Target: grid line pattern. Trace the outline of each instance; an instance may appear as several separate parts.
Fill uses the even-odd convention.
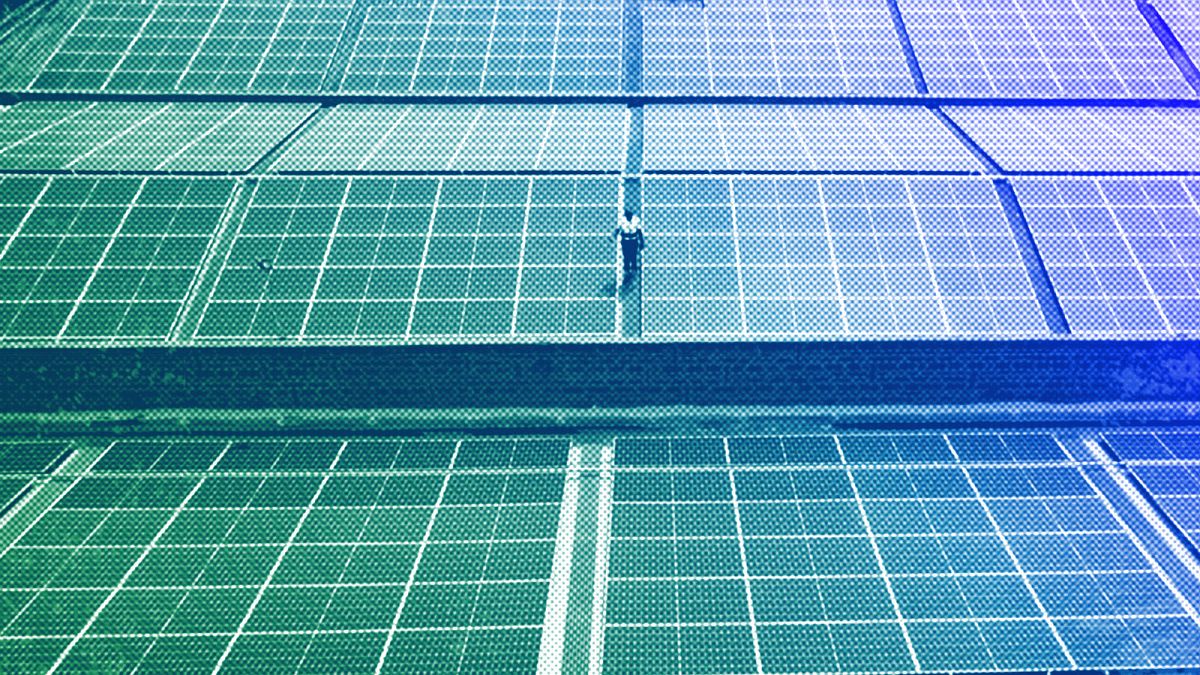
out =
[[[1077,463],[1068,459],[1053,437],[1039,434],[963,434],[697,438],[618,438],[617,443],[604,664],[609,672],[865,672],[927,670],[932,671],[1133,667],[1161,667],[1200,660],[1192,607]]]
[[[8,177],[1,184],[0,236],[5,241],[0,251],[0,335],[5,339],[71,340],[166,339],[181,312],[234,188],[231,180],[166,178],[56,178]]]
[[[912,107],[822,106],[646,106],[644,170],[651,172],[726,171],[755,172],[908,172],[981,173],[981,167],[959,141],[926,110]]]
[[[267,669],[408,672],[450,662],[464,672],[528,669],[537,659],[568,444],[558,439],[368,440],[265,441],[118,441],[1,554],[0,661],[10,670],[56,670]],[[278,472],[300,469],[325,471],[324,477],[301,477]],[[384,474],[364,477],[351,471],[370,467]],[[232,468],[249,472],[240,478],[222,474]],[[173,476],[181,468],[195,472],[189,478]],[[120,474],[135,469],[142,472],[133,478]]]
[[[175,103],[152,104],[107,102],[87,103],[26,102],[1,112],[0,169],[22,171],[68,170],[122,172],[222,172],[245,171],[312,112],[312,105]]]
[[[624,163],[625,111],[617,106],[564,105],[544,106],[408,106],[344,105],[337,108],[293,142],[271,169],[276,172],[362,172],[531,171],[618,172]]]
[[[1200,172],[1200,162],[1195,151],[1200,144],[1200,110],[1185,108],[1155,108],[1073,107],[1033,108],[956,107],[945,110],[1006,172],[1126,173]]]
[[[159,0],[143,3],[91,0],[29,88],[33,90],[148,92],[319,92],[352,4],[349,0]]]
[[[941,95],[1058,98],[1194,98],[1194,93],[1132,2],[1121,0],[979,0],[967,3],[959,0],[899,0],[899,5],[930,92]]]
[[[616,179],[523,178],[519,179],[274,179],[261,180],[237,229],[198,328],[197,338],[289,337],[305,339],[366,338],[396,340],[422,336],[613,335],[616,329],[616,252],[610,236],[616,220]]]
[[[1105,439],[1141,482],[1174,523],[1188,538],[1193,546],[1200,546],[1200,436],[1191,432],[1159,433],[1128,433],[1105,433]]]
[[[496,3],[485,0],[400,0],[390,3],[367,6],[365,19],[357,36],[339,90],[345,92],[430,93],[591,93],[620,91],[621,62],[621,3],[617,0],[526,0]]]
[[[669,0],[653,0],[643,4],[643,79],[645,91],[656,94],[906,95],[916,93],[885,0],[819,1],[708,0],[704,2],[673,2]]]
[[[701,335],[754,336],[852,335],[1037,334],[1046,330],[1018,250],[990,183],[981,179],[853,178],[799,179],[788,178],[650,178],[644,192],[647,244],[644,285],[646,334],[685,337]],[[745,326],[738,321],[744,304]]]
[[[1194,182],[1168,178],[1113,178],[1109,179],[1029,178],[1012,181],[1072,331],[1080,333],[1118,333],[1125,334],[1184,333],[1200,329],[1200,215]]]

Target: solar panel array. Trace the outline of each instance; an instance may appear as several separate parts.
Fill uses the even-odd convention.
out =
[[[76,1],[78,17],[29,88],[35,90],[146,92],[201,91],[309,92],[320,90],[353,5],[352,0],[287,0],[283,2],[256,0],[157,0],[142,3],[107,0]]]
[[[608,672],[869,672],[1050,669],[1185,665],[1200,657],[1195,610],[1083,468],[1069,460],[1052,437],[1039,435],[818,437],[617,439],[603,665]]]
[[[1200,666],[1200,587],[1165,547],[1169,537],[1111,476],[1126,462],[1180,525],[1191,521],[1197,436],[1193,431],[1093,434],[1085,431],[733,436],[628,436],[604,441],[613,451],[607,489],[587,491],[571,486],[590,468],[571,439],[550,437],[121,439],[97,446],[86,460],[56,469],[57,493],[1,525],[0,660],[9,671],[179,670],[424,671],[449,666],[461,672],[533,672],[582,637],[588,667],[607,672],[723,672],[736,673],[1183,668]],[[9,441],[0,447],[4,471],[46,471],[71,443]],[[1113,459],[1075,455],[1080,438],[1112,445]],[[565,612],[591,603],[582,625],[569,623]],[[599,547],[581,528],[598,517]]]
[[[420,0],[401,0],[384,4],[367,3],[364,19],[351,44],[349,61],[337,89],[347,92],[547,93],[620,91],[622,4],[616,0],[565,0],[554,2],[491,3],[480,0],[453,0],[433,3]]]
[[[315,106],[281,104],[70,102],[26,102],[0,112],[0,170],[20,171],[91,170],[145,172],[238,172],[247,170],[289,132],[302,124]]]
[[[51,441],[23,441],[6,439],[0,442],[0,518],[17,506],[18,502],[26,496],[35,481],[47,479],[51,471],[70,451],[71,442]]]
[[[387,339],[427,336],[614,335],[616,328],[616,249],[610,238],[618,189],[615,179],[526,178],[506,179],[273,179],[263,179],[254,189],[248,209],[238,225],[199,324],[197,338],[280,337],[359,337]]]
[[[795,179],[791,178],[655,178],[647,180],[644,195],[646,220],[656,228],[647,234],[645,281],[645,332],[650,335],[867,335],[1036,334],[1046,330],[1031,284],[990,181],[976,179],[860,178]]]
[[[1163,178],[1085,179],[1055,178],[1014,180],[1033,234],[1072,329],[1081,333],[1115,331],[1127,334],[1196,331],[1200,326],[1200,209],[1197,203],[1197,184],[1189,180]]]
[[[643,4],[644,86],[647,92],[658,94],[683,93],[809,95],[899,95],[915,93],[898,36],[888,11],[887,0],[862,0],[814,3],[795,0],[780,2],[758,2],[739,0],[707,0],[703,2],[652,0]]]
[[[929,112],[920,108],[893,106],[716,106],[707,106],[649,106],[645,113],[645,149],[644,169],[649,172],[719,171],[736,172],[950,172],[973,173],[982,169],[964,146]]]
[[[1195,94],[1131,0],[1073,0],[1067,3],[1050,0],[981,0],[965,4],[956,0],[897,0],[931,93],[974,97],[1003,96],[1046,98],[1157,98],[1190,97]]]
[[[1194,151],[1200,140],[1200,111],[1193,108],[1060,107],[1044,108],[955,107],[946,112],[1007,172],[1116,173],[1198,173],[1200,161]]]
[[[0,335],[8,339],[20,338],[41,340],[131,338],[166,340],[180,315],[235,186],[231,180],[171,178],[58,178],[6,177],[0,185],[0,230],[5,242],[0,253]]]
[[[1,661],[9,671],[63,670],[268,669],[412,672],[450,663],[465,671],[528,670],[538,657],[569,444],[563,440],[300,440],[280,441],[130,441],[114,443],[87,471],[69,477],[69,488],[27,525],[0,555],[3,583]]]
[[[443,106],[404,106],[352,105],[337,107],[296,140],[271,168],[278,172],[403,172],[492,171],[619,172],[624,166],[623,139],[626,132],[625,110],[617,106]]]
[[[1200,60],[1200,8],[1186,0],[1146,0],[1147,4],[1155,8],[1167,23],[1173,35],[1182,45],[1193,61]]]
[[[1200,436],[1190,432],[1170,433],[1111,433],[1104,436],[1118,456],[1130,466],[1134,475],[1175,524],[1184,532],[1194,546],[1200,544],[1200,511],[1197,497],[1200,497]]]

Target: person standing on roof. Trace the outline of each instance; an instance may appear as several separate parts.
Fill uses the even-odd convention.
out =
[[[646,246],[640,218],[631,211],[626,210],[615,233],[614,233],[620,243],[621,255],[623,260],[624,278],[629,280],[638,271],[640,264],[640,251]]]

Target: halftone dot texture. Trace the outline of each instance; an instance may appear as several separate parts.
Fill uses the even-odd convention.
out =
[[[36,359],[38,375],[71,372],[81,386],[61,396],[63,412],[5,417],[0,447],[0,672],[868,673],[1108,671],[1200,667],[1200,436],[1187,426],[1152,427],[1154,410],[1139,407],[1136,428],[1115,412],[1101,429],[1011,407],[986,370],[971,372],[973,408],[948,432],[942,406],[794,415],[792,409],[682,408],[660,380],[595,395],[592,382],[630,379],[620,348],[665,356],[763,349],[857,350],[827,378],[841,401],[895,375],[859,367],[879,347],[946,373],[970,350],[1094,344],[1134,349],[1172,374],[1166,386],[1129,369],[1113,376],[1130,398],[1180,399],[1196,382],[1195,358],[1158,359],[1156,349],[1200,333],[1200,7],[1183,0],[36,0],[0,23],[0,360]],[[382,399],[363,415],[345,412],[382,378],[397,389],[467,391],[515,367],[514,402],[533,388],[548,405],[511,421],[483,408],[396,410]],[[755,394],[765,371],[804,378],[769,359],[714,376]],[[616,235],[625,210],[638,216],[646,246],[628,273]],[[224,394],[215,397],[195,371],[168,367],[181,358],[212,359]],[[579,355],[615,347],[613,362],[560,386]],[[289,389],[316,354],[337,360],[336,381],[310,376],[301,394]],[[212,404],[257,386],[270,390],[252,414]],[[355,370],[375,356],[407,360],[400,372]],[[1026,400],[1057,401],[1053,386],[1030,381]],[[459,371],[429,367],[445,354],[466,355]],[[152,379],[152,396],[122,395],[139,377]],[[663,403],[626,414],[630,395]],[[7,379],[19,397],[38,383]],[[320,409],[288,407],[318,396]]]

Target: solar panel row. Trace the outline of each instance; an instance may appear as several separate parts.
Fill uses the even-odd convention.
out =
[[[617,179],[552,178],[476,179],[263,179],[255,188],[248,209],[237,228],[195,337],[206,339],[253,337],[326,337],[392,339],[423,336],[616,335],[616,247],[610,236],[616,225]]]
[[[626,110],[617,106],[568,105],[481,105],[477,106],[439,105],[408,106],[340,105],[304,132],[270,168],[278,172],[351,172],[536,171],[617,172],[623,168],[626,127]]]
[[[653,178],[645,180],[644,209],[647,231],[644,291],[646,335],[681,337],[704,335],[750,336],[1039,334],[1047,331],[1028,276],[991,182],[983,179],[859,178],[747,178]]]
[[[185,301],[224,215],[235,184],[229,180],[166,178],[127,178],[123,179],[9,177],[0,182],[0,235],[5,239],[0,254],[0,334],[7,338],[117,337],[165,340],[179,317]]]
[[[13,171],[88,170],[132,172],[244,172],[309,116],[316,106],[279,104],[68,102],[25,102],[0,112],[0,169]]]
[[[584,105],[351,105],[338,106],[305,127],[268,170],[285,173],[421,172],[614,172],[623,169],[627,131],[626,111],[620,107]],[[645,109],[643,168],[649,172],[792,172],[979,173],[983,169],[958,139],[931,114],[922,108],[895,106],[648,105]],[[0,169],[11,171],[237,172],[247,170],[307,119],[315,107],[301,104],[26,102],[0,111]],[[1197,171],[1196,109],[1129,107],[950,107],[949,116],[1007,172],[1161,173]]]
[[[605,672],[879,672],[1148,667],[1192,664],[1200,660],[1200,637],[1193,603],[1148,553],[1140,535],[1125,522],[1110,500],[1049,436],[858,436],[781,438],[617,439],[603,663]]]
[[[1192,180],[1139,178],[1131,179],[1027,178],[1012,182],[1072,330],[1080,333],[1118,331],[1127,334],[1196,331],[1200,326],[1200,187]]]
[[[644,137],[645,146],[644,171],[651,172],[725,171],[730,172],[921,172],[974,173],[982,169],[967,150],[929,111],[922,108],[893,106],[791,106],[745,105],[677,106],[653,105],[645,108]]]
[[[602,650],[592,662],[607,672],[828,672],[1177,667],[1200,665],[1200,629],[1191,592],[1152,556],[1151,529],[1127,520],[1122,494],[1096,482],[1088,464],[1073,460],[1056,437],[1045,433],[617,438],[605,559]],[[41,507],[0,552],[0,660],[8,670],[376,670],[408,672],[449,666],[462,673],[535,670],[545,630],[569,446],[567,439],[377,439],[118,440],[89,468],[62,477],[70,484],[58,500]],[[1160,470],[1191,467],[1199,446],[1193,433],[1106,435],[1112,445],[1182,520],[1194,474]],[[0,445],[0,470],[36,470],[49,465],[65,443]]]
[[[233,181],[196,178],[52,178],[11,176],[4,180],[0,260],[0,330],[7,339],[167,339],[201,278],[213,279],[199,305],[197,339],[324,338],[391,340],[413,337],[616,335],[616,248],[610,238],[620,195],[616,178],[262,178],[252,188],[215,259],[213,236],[229,212]],[[666,337],[872,335],[1041,335],[1047,332],[1023,259],[990,180],[980,177],[708,177],[648,177],[642,196],[647,235],[644,287],[645,335]],[[1078,334],[1157,334],[1195,331],[1200,310],[1200,206],[1193,181],[1176,178],[1057,178],[1014,178],[1013,185],[1071,329]]]
[[[321,89],[365,93],[616,93],[622,88],[622,5],[614,0],[541,0],[499,5],[481,0],[401,0],[363,5],[357,17],[346,0],[292,0],[280,4],[258,0],[158,0],[148,3],[77,0],[79,20],[69,29],[30,87],[36,90],[317,92]],[[651,94],[916,95],[897,26],[885,0],[856,0],[852,3],[756,2],[750,0],[654,1],[641,6],[643,90]],[[1082,0],[1058,4],[1043,0],[990,0],[965,6],[951,0],[900,0],[898,9],[931,94],[1052,98],[1193,98],[1195,93],[1131,0]],[[1160,2],[1164,14],[1194,56],[1196,13],[1182,2]]]
[[[450,441],[135,442],[114,444],[93,469],[75,477],[69,489],[1,552],[0,660],[9,671],[259,669],[411,672],[449,664],[463,672],[528,671],[537,661],[563,487],[567,441],[498,439]]]

